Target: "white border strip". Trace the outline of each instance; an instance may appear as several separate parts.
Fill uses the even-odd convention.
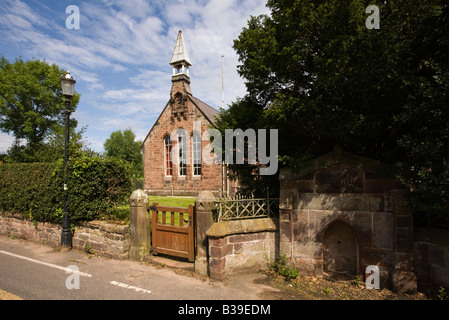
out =
[[[115,285],[119,287],[125,288],[128,289],[135,290],[136,292],[151,293],[151,291],[149,290],[144,289],[137,287],[115,281],[111,281],[110,284]]]
[[[77,273],[82,276],[88,277],[92,277],[92,275],[87,273],[76,271],[72,269],[64,267],[49,263],[41,261],[27,257],[19,255],[9,252],[2,250],[0,250],[0,253],[28,261],[43,265],[57,269],[63,270],[67,273]]]

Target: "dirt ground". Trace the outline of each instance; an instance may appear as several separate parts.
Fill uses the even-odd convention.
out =
[[[254,286],[259,288],[258,298],[265,300],[432,300],[432,298],[424,294],[419,292],[412,294],[399,294],[387,289],[367,289],[363,281],[354,279],[327,279],[301,275],[296,279],[287,279],[283,276],[279,275],[272,271],[260,271],[259,274],[251,276]],[[176,273],[208,281],[209,279],[189,271],[174,269]],[[227,286],[227,281],[222,282]]]
[[[287,280],[285,277],[278,275],[271,271],[265,271],[262,277],[256,281],[272,287],[276,290],[265,290],[262,295],[261,299],[274,300],[429,300],[431,299],[422,293],[406,294],[399,294],[387,289],[367,289],[364,283],[355,279],[347,279],[333,280],[308,276],[300,276],[296,279]]]

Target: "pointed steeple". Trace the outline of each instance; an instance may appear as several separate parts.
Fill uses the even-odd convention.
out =
[[[174,51],[169,64],[173,67],[173,75],[180,74],[184,74],[189,75],[189,67],[192,65],[182,33],[181,29],[178,34],[175,46]]]

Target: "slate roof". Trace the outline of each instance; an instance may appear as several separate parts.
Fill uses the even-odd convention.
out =
[[[219,116],[220,112],[199,99],[193,96],[189,95],[190,98],[195,105],[205,116],[211,123],[211,124],[215,125],[216,124],[216,120]]]

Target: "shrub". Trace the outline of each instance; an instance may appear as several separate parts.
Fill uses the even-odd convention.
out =
[[[288,264],[288,258],[286,254],[280,253],[275,260],[275,261],[271,262],[270,266],[270,270],[271,270],[283,276],[288,279],[294,279],[298,278],[299,274],[298,270],[296,270],[294,266]]]
[[[131,182],[126,165],[123,161],[111,158],[107,159],[81,156],[70,160],[67,166],[67,185],[68,207],[72,221],[97,219],[104,215],[109,217],[118,211],[115,209],[128,200],[131,193]],[[64,190],[64,169],[63,160],[57,163],[49,164],[36,163],[32,164],[10,164],[0,165],[0,211],[9,212],[17,212],[36,221],[60,222],[62,217]]]
[[[91,220],[96,219],[129,199],[131,192],[131,181],[124,161],[112,158],[81,157],[69,162],[67,168],[68,207],[72,220]],[[64,171],[63,161],[61,161],[54,172],[53,183],[55,187],[52,202],[60,205],[63,199]]]
[[[4,164],[0,165],[0,211],[15,213],[20,213],[25,217],[29,217],[34,220],[43,221],[47,221],[54,220],[56,213],[50,200],[52,191],[52,174],[56,167],[56,164],[50,163],[19,163],[17,164]]]

